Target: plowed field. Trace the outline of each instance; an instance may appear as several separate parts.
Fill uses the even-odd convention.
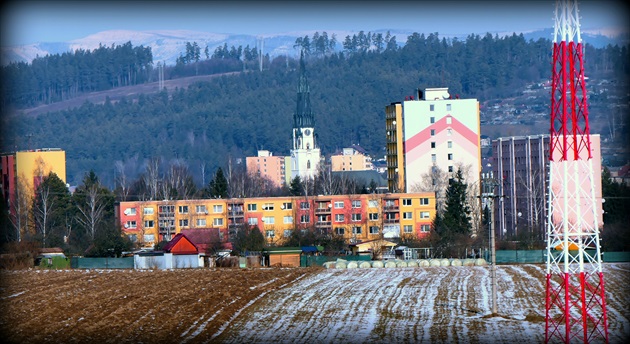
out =
[[[208,269],[161,271],[120,270],[4,271],[0,273],[1,338],[4,343],[312,343],[482,343],[544,342],[544,265],[511,265],[498,267],[498,315],[491,315],[489,266],[327,270],[310,268]],[[630,336],[630,264],[604,264],[610,343],[626,343]]]

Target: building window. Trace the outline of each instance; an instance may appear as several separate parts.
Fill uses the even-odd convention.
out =
[[[258,218],[248,218],[248,224],[254,226],[254,225],[258,225]]]
[[[345,218],[344,214],[335,214],[335,222],[342,222],[346,219]]]
[[[216,213],[222,213],[223,211],[223,205],[213,205],[213,212]]]
[[[137,212],[136,213],[136,208],[128,208],[129,212],[127,215],[131,216],[135,216]]]
[[[378,207],[378,200],[368,200],[368,207],[369,207],[373,208]]]
[[[301,215],[300,218],[300,223],[310,223],[310,215]]]
[[[368,216],[369,216],[369,220],[372,221],[377,221],[379,217],[378,214],[379,213],[369,213]]]
[[[292,210],[292,202],[284,202],[282,206],[282,209],[287,210]]]
[[[430,217],[430,213],[428,212],[420,212],[420,218],[424,219],[428,219]]]
[[[430,117],[430,123],[435,123],[435,117]]]
[[[274,209],[274,204],[272,203],[265,203],[264,205],[263,203],[262,210],[267,211],[273,211]]]
[[[154,242],[155,240],[154,234],[145,234],[144,237],[144,241],[147,242]]]
[[[431,148],[436,148],[436,142],[431,142]]]
[[[172,205],[168,205],[166,206],[159,206],[159,208],[158,208],[160,213],[173,213],[174,211],[174,206]]]
[[[403,212],[403,219],[412,219],[412,212]]]
[[[446,104],[446,109],[447,111],[451,111],[451,104]]]
[[[148,220],[144,221],[144,227],[147,228],[153,228],[154,226],[154,221],[152,220]]]
[[[153,215],[154,213],[154,208],[150,207],[147,207],[143,208],[143,214],[146,215]]]
[[[179,222],[179,226],[182,227],[187,227],[189,226],[189,222],[188,219],[180,219]]]
[[[355,234],[362,234],[362,228],[358,226],[354,226],[353,228],[352,226],[352,233]]]
[[[422,224],[420,228],[421,232],[429,232],[430,230],[430,225],[426,224]]]
[[[351,218],[353,222],[357,222],[361,221],[362,217],[361,214],[353,214],[352,213]]]
[[[205,227],[207,224],[206,219],[197,219],[196,222],[196,226],[199,227]]]
[[[434,106],[436,105],[432,104],[430,106],[430,111],[434,111]]]
[[[340,201],[336,201],[335,203],[334,201],[334,208],[337,209],[343,209],[344,207],[344,202]]]
[[[256,211],[257,209],[257,204],[248,204],[247,207],[248,211]]]
[[[335,230],[336,234],[339,235],[344,235],[345,231],[345,228],[341,227],[336,227]]]
[[[292,236],[292,230],[284,230],[283,232],[283,236],[286,238],[288,238]]]
[[[196,213],[202,214],[207,213],[207,210],[205,205],[197,205],[196,208]]]
[[[413,225],[404,225],[403,228],[404,233],[412,233],[413,231]]]
[[[452,141],[448,141],[447,144],[447,148],[452,148],[453,144],[452,146]]]
[[[266,225],[274,224],[275,222],[275,218],[271,216],[267,216],[262,218],[263,223]]]
[[[310,209],[310,203],[308,202],[300,202],[300,209],[304,210],[309,209]]]
[[[216,226],[223,226],[223,218],[214,218],[213,221],[213,225]]]
[[[429,205],[429,198],[420,198],[420,204],[423,205]]]
[[[352,203],[352,208],[356,208],[354,209],[360,208],[362,207],[361,202],[360,200],[353,200]]]
[[[431,158],[432,162],[436,162],[436,154],[431,154]]]
[[[403,201],[402,202],[403,206],[411,206],[412,204],[412,199],[406,198],[401,200]]]
[[[447,136],[451,136],[452,134],[452,129],[447,129]]]
[[[379,232],[379,227],[377,226],[370,226],[369,229],[369,234],[378,234]]]
[[[127,221],[125,225],[125,228],[131,229],[135,229],[137,226],[136,221]]]
[[[446,123],[448,124],[452,124],[452,118],[451,116],[447,116],[446,119]]]
[[[187,206],[179,206],[178,209],[179,213],[182,214],[188,214],[189,210],[188,208],[190,207]]]
[[[291,216],[284,216],[283,221],[284,224],[292,224],[293,222],[293,217]]]
[[[431,129],[430,131],[430,135],[433,136],[435,135],[435,129]]]
[[[448,153],[448,160],[453,160],[453,154],[452,153]]]
[[[448,166],[448,172],[453,172],[453,166]]]
[[[266,230],[265,232],[266,238],[274,238],[275,236],[275,231],[273,230]]]

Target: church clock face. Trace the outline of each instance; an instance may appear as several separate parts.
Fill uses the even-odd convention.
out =
[[[311,133],[310,129],[306,129],[304,132],[305,137],[306,136],[309,136]]]

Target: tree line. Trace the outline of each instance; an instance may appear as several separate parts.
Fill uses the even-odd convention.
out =
[[[3,84],[1,96],[3,108],[12,107],[23,108],[67,100],[86,93],[111,89],[117,87],[141,84],[148,81],[151,73],[153,61],[151,47],[133,46],[130,41],[124,44],[108,47],[100,44],[98,49],[90,50],[78,49],[73,52],[36,57],[31,63],[22,62],[10,64],[1,68]]]

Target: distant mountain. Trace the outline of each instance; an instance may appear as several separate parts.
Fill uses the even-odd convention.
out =
[[[68,42],[44,43],[36,43],[27,45],[0,47],[0,58],[3,66],[11,62],[30,62],[36,57],[73,51],[79,48],[89,50],[97,49],[100,44],[107,46],[124,44],[130,40],[133,46],[141,45],[151,47],[154,62],[162,61],[169,65],[174,65],[178,57],[185,52],[185,42],[197,42],[201,48],[203,57],[203,51],[208,45],[209,55],[213,53],[217,47],[227,43],[228,47],[250,46],[250,48],[259,47],[262,38],[262,52],[272,57],[288,55],[296,58],[297,52],[293,47],[297,37],[312,36],[317,30],[260,35],[226,34],[181,30],[138,31],[124,30],[111,30],[101,32],[79,39]],[[584,41],[598,48],[604,47],[609,44],[625,45],[629,42],[628,33],[623,33],[619,30],[599,29],[584,31],[582,35]],[[369,31],[385,35],[389,31],[391,35],[396,36],[398,44],[402,45],[413,32],[388,29]],[[526,32],[522,32],[525,38],[536,40],[540,38],[553,39],[553,28]],[[326,31],[330,38],[335,33],[337,40],[337,50],[343,50],[342,43],[346,36],[358,35],[359,31]],[[469,35],[441,35],[439,37],[464,39]],[[512,35],[512,32],[493,33],[493,35]],[[319,30],[320,34],[326,30]]]

